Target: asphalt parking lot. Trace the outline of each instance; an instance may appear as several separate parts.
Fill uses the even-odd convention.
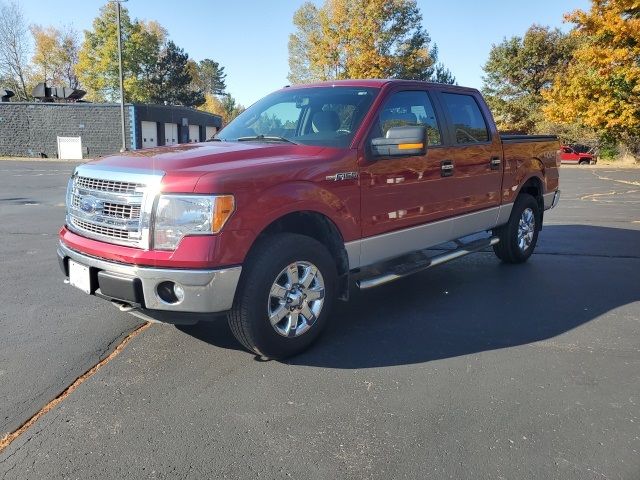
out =
[[[223,321],[181,328],[155,324],[136,335],[119,353],[0,452],[1,478],[305,478],[599,479],[640,479],[640,169],[563,168],[561,175],[562,200],[558,208],[547,213],[537,252],[525,266],[502,266],[491,253],[480,253],[372,291],[354,293],[351,303],[339,305],[327,333],[312,350],[287,362],[261,362],[240,349]],[[57,230],[63,221],[65,184],[73,163],[1,161],[0,166],[0,304],[0,437],[18,428],[141,325],[141,321],[63,283],[55,255]]]

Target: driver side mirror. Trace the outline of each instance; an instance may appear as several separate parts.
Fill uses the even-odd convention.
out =
[[[371,148],[373,156],[378,157],[420,156],[426,155],[427,137],[427,131],[425,126],[404,126],[400,127],[393,127],[388,130],[385,137],[374,138],[371,142]]]

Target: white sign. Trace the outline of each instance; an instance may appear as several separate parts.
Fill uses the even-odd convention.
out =
[[[82,142],[81,137],[63,137],[57,136],[58,156],[59,159],[74,160],[83,160],[82,149]]]

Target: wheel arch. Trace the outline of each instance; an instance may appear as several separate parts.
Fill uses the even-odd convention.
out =
[[[518,196],[524,193],[531,195],[535,199],[537,203],[539,208],[540,222],[540,229],[542,229],[544,212],[544,184],[541,178],[535,175],[533,175],[524,182],[518,192]]]
[[[293,233],[307,236],[314,239],[324,245],[335,260],[339,280],[338,295],[340,299],[347,300],[349,289],[349,261],[343,237],[337,225],[327,216],[320,212],[312,210],[302,210],[287,213],[277,218],[267,225],[257,236],[249,252],[260,242],[264,241],[271,235],[282,233]]]

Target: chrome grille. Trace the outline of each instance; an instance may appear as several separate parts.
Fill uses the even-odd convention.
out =
[[[111,202],[102,202],[100,214],[106,217],[111,217],[125,219],[136,219],[140,218],[141,210],[141,205],[135,205]],[[75,209],[81,209],[81,200],[82,196],[74,193],[72,196],[72,207]]]
[[[100,179],[78,176],[75,180],[75,185],[79,188],[96,191],[129,194],[136,193],[137,189],[144,188],[145,185],[133,182],[110,180]]]
[[[150,215],[156,191],[158,191],[163,174],[159,172],[148,172],[131,169],[109,170],[97,165],[81,165],[76,171],[69,184],[67,195],[67,225],[74,233],[106,242],[149,249]]]

